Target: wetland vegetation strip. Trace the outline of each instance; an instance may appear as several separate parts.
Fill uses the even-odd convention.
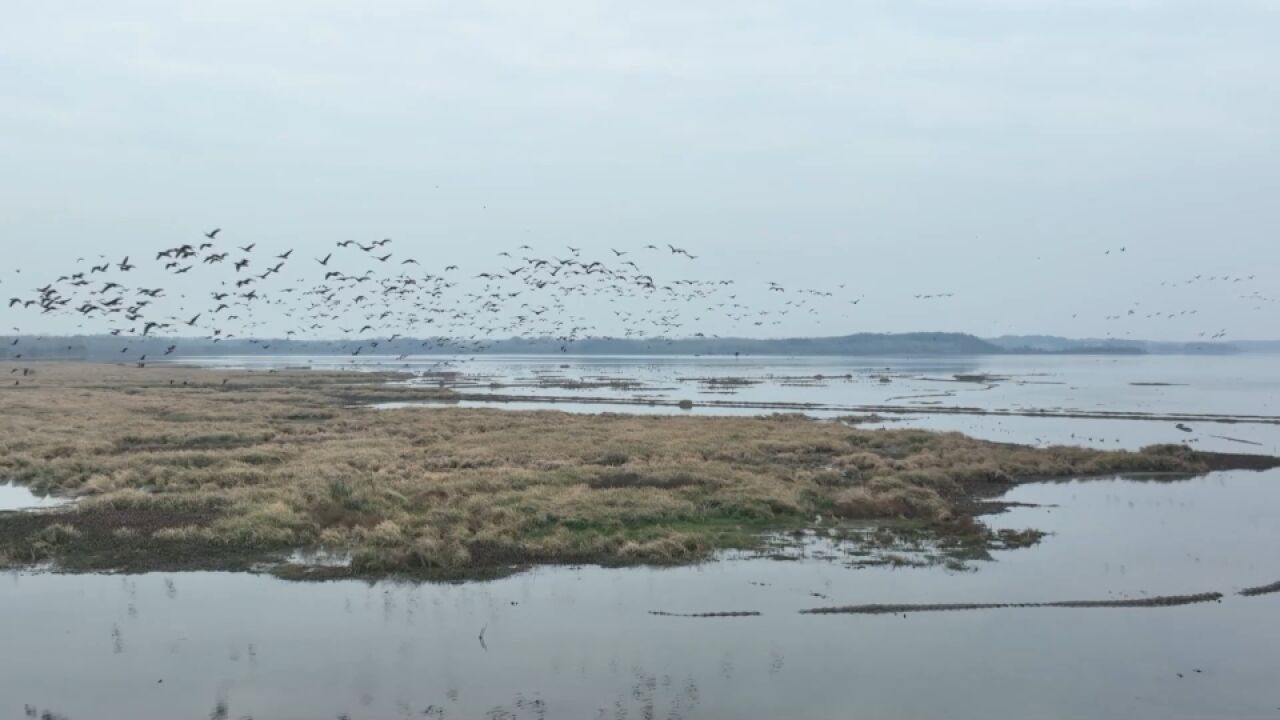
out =
[[[1167,412],[1162,413],[1116,410],[1037,409],[991,408],[932,405],[916,407],[901,405],[871,404],[834,404],[811,402],[706,400],[693,401],[638,397],[611,397],[555,395],[522,395],[495,393],[454,392],[446,396],[425,399],[423,404],[453,403],[460,402],[605,405],[628,406],[679,407],[690,402],[696,407],[769,410],[796,412],[833,412],[914,415],[952,415],[1145,421],[1158,422],[1195,422],[1199,423],[1280,425],[1280,416],[1269,415]]]
[[[1196,594],[1108,600],[1089,600],[1019,603],[960,603],[938,604],[873,604],[820,608],[802,610],[800,614],[864,614],[869,615],[972,610],[1025,608],[1145,608],[1170,607],[1220,601],[1224,595],[1216,591]]]
[[[1263,446],[1264,444],[1259,442],[1226,436],[1220,435],[1210,435],[1210,437],[1240,444],[1245,444],[1255,446]]]
[[[1267,585],[1252,587],[1240,591],[1239,595],[1249,597],[1271,594],[1280,592],[1280,581],[1278,581]]]
[[[649,611],[649,615],[667,617],[702,618],[754,617],[762,616],[762,613],[755,611],[734,611],[714,612],[692,613],[676,613],[660,611]]]

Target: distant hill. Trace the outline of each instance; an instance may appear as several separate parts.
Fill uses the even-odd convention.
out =
[[[1280,341],[1185,342],[1105,339],[1091,338],[1077,339],[1047,335],[1006,335],[985,340],[1007,352],[1092,353],[1207,355],[1224,355],[1244,353],[1280,353]]]
[[[1246,341],[1234,341],[1229,344],[1235,347],[1241,352],[1248,353],[1271,354],[1280,354],[1280,341],[1273,341],[1248,340]]]
[[[1024,353],[1079,354],[1084,353],[1113,354],[1144,354],[1146,350],[1141,343],[1108,339],[1074,339],[1057,336],[1043,335],[1005,335],[985,340],[1007,352]]]
[[[1247,353],[1280,353],[1280,341],[1245,341],[1229,343],[1181,343],[1104,339],[1075,339],[1045,335],[1004,336],[986,339],[963,333],[917,332],[909,333],[860,333],[833,337],[766,339],[701,337],[670,339],[586,338],[568,342],[553,338],[516,338],[461,344],[438,338],[363,338],[356,340],[318,340],[300,341],[276,339],[213,341],[207,338],[85,336],[65,337],[16,336],[0,337],[0,358],[92,360],[134,362],[145,354],[148,361],[197,356],[261,355],[331,355],[528,354],[641,355],[764,356],[816,355],[821,356],[938,356],[1020,354],[1183,354],[1216,355]],[[176,346],[172,354],[166,355],[169,346]]]
[[[1001,349],[975,336],[961,333],[917,332],[896,334],[862,333],[834,337],[767,339],[728,338],[699,338],[638,340],[616,339],[584,339],[572,343],[572,352],[595,354],[770,355],[974,355],[1001,353]],[[516,339],[496,344],[494,350],[500,352],[545,352],[545,341]],[[558,351],[561,344],[552,340],[551,352]]]
[[[274,339],[213,341],[202,338],[190,338],[89,336],[72,338],[22,337],[17,345],[4,344],[0,350],[0,358],[23,354],[27,358],[69,356],[58,348],[76,347],[76,357],[98,360],[135,360],[142,355],[153,361],[169,357],[221,355],[312,355],[351,354],[359,348],[362,354],[396,355],[448,354],[481,352],[499,354],[546,354],[566,352],[576,354],[663,355],[974,355],[1002,353],[1001,349],[974,336],[960,333],[925,332],[893,334],[863,333],[838,337],[773,339],[719,338],[648,339],[586,338],[569,342],[551,338],[513,338],[486,342],[479,351],[474,344],[459,344],[436,338],[369,338],[345,341],[299,341]],[[171,356],[164,355],[170,345],[177,345]]]

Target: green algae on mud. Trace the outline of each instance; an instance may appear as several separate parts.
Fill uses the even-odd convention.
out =
[[[992,548],[1031,544],[1038,534],[993,534],[974,519],[989,500],[1023,479],[1144,472],[1195,474],[1217,469],[1274,467],[1276,459],[1199,453],[1180,446],[1157,446],[1137,452],[1015,446],[920,430],[868,430],[791,415],[763,417],[674,417],[442,408],[430,413],[352,407],[354,403],[450,392],[396,383],[404,377],[392,373],[215,371],[173,366],[145,369],[93,364],[50,364],[20,393],[3,393],[6,412],[0,418],[0,478],[79,501],[60,510],[0,515],[0,560],[12,566],[51,562],[66,570],[247,569],[273,564],[285,576],[329,577],[401,574],[446,578],[485,576],[536,563],[660,564],[700,561],[720,549],[760,549],[770,534],[821,526],[825,533],[849,523],[899,524],[975,558]],[[347,566],[300,570],[282,560],[298,548],[324,549],[351,558]]]

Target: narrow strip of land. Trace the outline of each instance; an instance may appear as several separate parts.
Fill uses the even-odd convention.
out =
[[[1252,587],[1242,590],[1239,594],[1243,596],[1257,596],[1280,592],[1280,581],[1278,581],[1267,585]]]
[[[1280,425],[1280,416],[1244,414],[1176,413],[1153,413],[1137,411],[1092,411],[1068,409],[1027,409],[932,405],[926,406],[911,406],[887,404],[831,404],[821,403],[714,400],[701,399],[692,402],[693,406],[730,409],[745,409],[808,412],[863,413],[891,415],[952,415],[1143,421],[1174,423],[1179,422]],[[445,402],[562,404],[671,407],[679,407],[691,401],[638,397],[618,397],[555,395],[521,395],[497,393],[456,392],[447,397],[423,398],[422,402]]]
[[[1170,607],[1218,601],[1224,596],[1216,591],[1195,594],[1122,599],[1008,603],[898,604],[872,604],[817,608],[802,610],[801,614],[864,614],[869,615],[1016,608],[1143,608]]]

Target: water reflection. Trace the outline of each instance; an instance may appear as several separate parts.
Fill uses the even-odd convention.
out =
[[[1235,590],[1280,579],[1273,555],[1280,536],[1280,473],[1224,473],[1175,483],[1125,480],[1033,484],[1016,488],[1008,499],[1031,504],[989,519],[998,528],[1038,527],[1053,532],[1035,549],[999,552],[976,573],[939,568],[849,567],[811,557],[792,561],[741,559],[675,569],[546,568],[491,582],[452,585],[340,582],[309,584],[243,574],[199,573],[132,576],[13,574],[0,587],[7,652],[0,656],[0,717],[21,717],[30,708],[68,718],[211,717],[234,718],[615,718],[1048,717],[1189,718],[1273,715],[1276,707],[1274,668],[1280,665],[1280,627],[1273,619],[1278,596],[1239,597]],[[826,604],[1051,601],[1216,591],[1229,594],[1222,602],[1174,608],[1001,610],[881,616],[805,616],[797,610]],[[677,614],[750,609],[760,616],[699,618],[650,615],[656,610]]]
[[[67,499],[51,496],[44,496],[36,495],[26,487],[9,484],[0,484],[0,511],[26,510],[53,507],[66,503]]]

